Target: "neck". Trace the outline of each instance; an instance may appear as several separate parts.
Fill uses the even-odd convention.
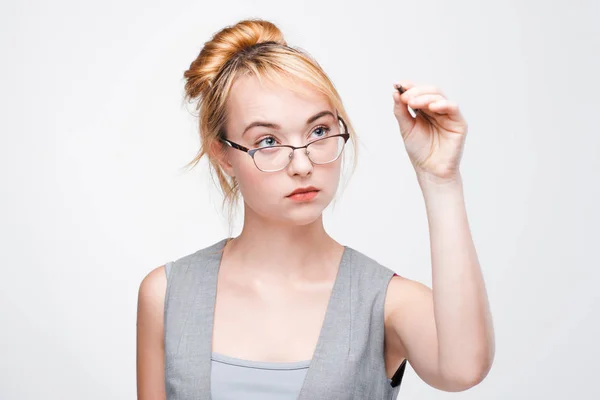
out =
[[[242,232],[228,244],[228,257],[236,273],[245,274],[255,279],[274,279],[278,280],[315,279],[330,277],[337,265],[344,247],[336,242],[324,229],[322,215],[314,221],[304,225],[297,225],[271,221],[254,214],[246,207]]]

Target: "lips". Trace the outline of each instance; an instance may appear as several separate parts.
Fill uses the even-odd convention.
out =
[[[286,196],[289,197],[296,194],[303,193],[318,191],[318,189],[314,187],[311,186],[303,188],[298,188]]]

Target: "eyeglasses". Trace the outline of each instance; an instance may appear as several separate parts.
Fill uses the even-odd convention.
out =
[[[300,149],[305,149],[305,152],[311,162],[317,165],[327,164],[336,161],[341,154],[350,136],[347,132],[347,128],[346,124],[341,117],[337,117],[343,126],[343,133],[335,134],[339,130],[339,126],[335,129],[330,129],[329,133],[334,133],[329,136],[317,139],[303,146],[281,145],[266,146],[254,149],[250,149],[226,139],[222,138],[220,140],[235,149],[245,152],[251,156],[257,168],[264,172],[274,172],[282,170],[286,168],[292,160],[295,150]]]

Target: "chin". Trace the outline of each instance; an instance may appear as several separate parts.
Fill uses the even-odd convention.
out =
[[[304,226],[309,225],[315,222],[321,217],[321,213],[317,214],[319,215],[312,215],[308,216],[308,215],[302,217],[292,218],[288,220],[296,226]]]
[[[263,217],[275,221],[279,224],[282,224],[290,226],[305,226],[315,222],[321,218],[323,210],[320,206],[313,204],[309,205],[307,204],[300,208],[284,208],[277,210],[271,209],[268,214],[263,214]],[[278,211],[275,215],[274,211]]]
[[[303,226],[308,225],[315,222],[321,218],[324,208],[322,204],[314,203],[308,203],[298,207],[297,205],[293,207],[287,208],[282,211],[281,220],[282,220],[297,226]]]
[[[326,192],[321,192],[318,197],[311,201],[301,202],[295,202],[285,198],[283,202],[274,202],[268,205],[261,203],[257,204],[256,208],[252,207],[250,203],[246,203],[250,210],[265,220],[270,221],[276,224],[281,224],[291,226],[305,226],[318,221],[321,217],[324,210],[331,201],[328,195],[324,196]]]

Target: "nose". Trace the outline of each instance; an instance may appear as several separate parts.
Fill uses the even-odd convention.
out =
[[[313,165],[308,156],[308,150],[305,148],[294,150],[290,155],[291,160],[288,166],[288,172],[292,175],[300,175],[305,176],[313,172]]]

